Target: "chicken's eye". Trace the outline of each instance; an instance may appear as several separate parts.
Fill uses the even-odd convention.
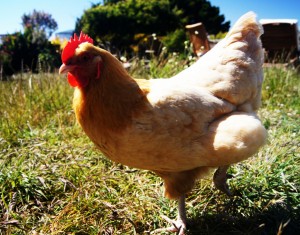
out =
[[[82,62],[86,62],[89,61],[90,57],[90,55],[86,53],[85,53],[81,55],[80,58]]]

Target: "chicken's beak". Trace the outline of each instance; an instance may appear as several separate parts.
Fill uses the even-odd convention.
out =
[[[74,65],[70,65],[62,64],[59,70],[59,74],[62,74],[70,72],[74,70],[75,66]]]

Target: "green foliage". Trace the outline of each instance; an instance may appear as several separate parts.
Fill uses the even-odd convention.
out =
[[[77,32],[82,30],[94,38],[98,42],[104,44],[112,50],[129,50],[130,46],[139,43],[136,39],[135,35],[140,34],[150,35],[154,33],[160,36],[164,36],[168,35],[168,49],[179,48],[179,42],[183,35],[184,25],[201,21],[206,27],[209,33],[217,34],[220,31],[224,32],[229,30],[229,22],[224,22],[224,16],[220,15],[219,8],[213,6],[206,0],[188,1],[170,0],[152,0],[148,1],[136,0],[127,0],[125,1],[104,1],[104,5],[95,5],[86,11],[81,18],[77,20],[76,27]],[[175,39],[175,36],[179,36],[179,39]]]
[[[220,32],[215,35],[210,35],[210,39],[221,39],[225,38],[228,32]]]
[[[168,1],[166,0],[161,1],[153,0],[148,1],[136,0],[128,0],[126,1],[120,1],[114,4],[110,3],[105,5],[99,5],[87,10],[81,18],[77,22],[76,27],[76,31],[80,31],[81,29],[86,32],[98,42],[108,43],[112,50],[117,48],[123,50],[128,50],[131,44],[138,44],[135,40],[135,35],[141,33],[146,34],[150,34],[154,33],[161,34],[170,28],[174,28],[176,19],[174,15],[170,14],[168,7]],[[157,25],[158,22],[169,22],[166,24]]]
[[[180,12],[179,14],[181,26],[183,26],[187,24],[191,24],[201,22],[204,24],[206,29],[209,34],[216,34],[220,32],[227,32],[230,26],[230,22],[225,22],[224,23],[225,19],[224,15],[220,15],[220,11],[218,7],[212,6],[210,2],[207,0],[182,1],[181,1],[182,0],[170,0],[170,9],[177,9],[178,12]]]
[[[184,42],[188,40],[188,38],[184,29],[176,29],[175,31],[168,34],[163,40],[164,45],[168,48],[169,51],[178,52],[183,52],[185,48],[185,44]]]
[[[28,71],[37,72],[41,70],[50,70],[60,65],[60,57],[57,46],[52,45],[48,40],[48,37],[57,27],[55,20],[51,18],[51,15],[41,12],[34,11],[31,15],[25,15],[22,17],[24,29],[24,33],[19,32],[6,36],[0,46],[0,51],[3,58],[3,66],[4,76],[12,75],[14,73]]]
[[[55,74],[25,74],[22,78],[18,77],[14,80],[0,83],[1,98],[0,103],[0,216],[2,220],[0,227],[1,233],[7,234],[147,234],[152,230],[168,225],[160,218],[161,213],[176,218],[176,202],[164,199],[161,179],[150,172],[132,169],[109,161],[96,150],[77,124],[71,106],[73,89],[69,87],[66,79]],[[300,165],[299,145],[300,141],[299,117],[300,113],[300,76],[293,69],[275,68],[265,68],[265,80],[263,86],[263,103],[259,115],[268,130],[268,143],[252,158],[231,167],[231,172],[235,177],[228,182],[235,196],[230,198],[215,190],[212,184],[212,177],[201,180],[187,198],[187,213],[189,220],[189,234],[297,234],[300,229],[300,177],[299,173]],[[190,63],[189,59],[182,58],[177,54],[164,54],[160,57],[151,60],[146,71],[144,61],[137,60],[131,70],[135,77],[169,77],[180,71]]]

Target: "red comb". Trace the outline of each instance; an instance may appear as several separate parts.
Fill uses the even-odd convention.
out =
[[[63,49],[61,57],[63,63],[64,63],[70,58],[74,55],[75,51],[79,44],[80,44],[84,42],[88,42],[92,44],[93,44],[93,39],[91,38],[87,35],[81,32],[79,38],[75,33],[73,38],[71,37],[64,49]]]

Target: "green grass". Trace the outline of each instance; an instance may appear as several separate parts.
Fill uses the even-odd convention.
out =
[[[147,234],[154,229],[168,225],[160,218],[161,213],[176,218],[176,202],[164,199],[161,179],[150,172],[133,169],[109,161],[96,150],[77,124],[71,106],[73,90],[69,86],[64,78],[54,74],[42,74],[38,75],[26,74],[22,78],[18,77],[13,81],[0,82],[0,194],[0,234]],[[187,212],[189,219],[189,234],[297,234],[300,230],[300,158],[299,154],[300,142],[300,98],[300,76],[293,69],[266,68],[263,90],[263,104],[259,114],[268,130],[269,136],[268,142],[253,158],[231,167],[231,171],[236,177],[230,181],[230,185],[236,196],[229,198],[214,189],[211,174],[205,179],[199,181],[193,191],[188,195]],[[163,59],[151,62],[149,71],[142,69],[141,62],[137,61],[131,72],[137,76],[149,76],[168,77],[186,65],[173,55],[171,62]]]

